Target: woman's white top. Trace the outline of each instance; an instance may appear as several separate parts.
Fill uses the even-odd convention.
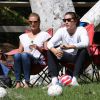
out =
[[[89,44],[89,39],[88,34],[85,28],[80,26],[78,27],[77,28],[74,34],[71,36],[68,32],[66,28],[67,27],[65,27],[58,29],[54,35],[50,40],[47,45],[48,49],[53,48],[51,47],[55,47],[55,45],[59,43],[60,41],[62,45],[63,44],[75,45],[77,49],[68,49],[63,51],[74,54],[76,54],[78,49],[81,48],[87,47]]]
[[[35,44],[40,47],[42,47],[44,42],[50,38],[51,36],[50,37],[49,33],[42,31],[41,32],[37,34],[37,36],[33,39],[29,38],[28,33],[25,33],[19,36],[20,42],[23,46],[24,50],[24,52],[31,52],[31,49],[29,47],[30,45]],[[38,50],[35,50],[33,49],[32,53],[35,53],[33,55],[37,57],[41,54],[40,53]]]

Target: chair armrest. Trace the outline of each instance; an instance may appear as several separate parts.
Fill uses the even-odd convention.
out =
[[[19,53],[19,49],[14,49],[10,51],[4,54],[7,54],[5,55],[11,56],[17,53]]]
[[[90,45],[88,49],[89,52],[91,56],[98,55],[100,55],[100,45],[96,44],[92,44],[94,45]]]

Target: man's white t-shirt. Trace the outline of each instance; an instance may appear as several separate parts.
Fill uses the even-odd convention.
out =
[[[79,28],[78,26],[75,32],[72,36],[68,33],[67,28],[65,27],[58,29],[56,33],[54,35],[50,40],[47,45],[49,49],[53,47],[55,47],[56,44],[60,42],[63,42],[60,44],[64,44],[75,45],[76,47],[76,49],[68,49],[63,51],[73,54],[76,54],[78,49],[81,48],[87,47],[89,43],[89,39],[88,34],[85,28],[80,26]]]

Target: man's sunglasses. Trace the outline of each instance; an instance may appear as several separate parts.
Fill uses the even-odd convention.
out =
[[[65,21],[70,22],[71,22],[73,18],[69,18],[67,19],[63,19],[63,22],[67,22]]]

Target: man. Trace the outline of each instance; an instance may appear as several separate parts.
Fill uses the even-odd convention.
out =
[[[63,21],[64,21],[65,26],[57,30],[57,31],[54,35],[50,40],[47,45],[48,49],[49,49],[48,54],[48,66],[52,79],[52,84],[57,84],[58,82],[59,66],[59,62],[70,62],[75,64],[75,67],[73,72],[71,85],[73,86],[77,86],[79,85],[77,81],[77,78],[82,67],[83,67],[85,59],[87,58],[88,52],[87,54],[87,49],[86,49],[88,46],[89,42],[89,38],[87,32],[85,28],[81,26],[79,26],[79,19],[78,15],[74,12],[69,12],[65,13]],[[60,42],[61,42],[61,45],[57,48],[56,49],[55,45]]]

